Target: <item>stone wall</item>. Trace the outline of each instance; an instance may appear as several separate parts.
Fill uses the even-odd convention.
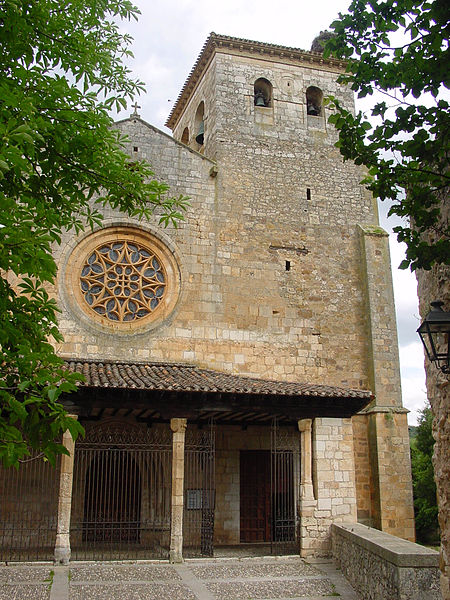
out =
[[[371,312],[367,311],[365,281],[368,259],[361,250],[359,225],[376,227],[378,218],[372,200],[360,185],[360,168],[343,163],[335,147],[336,133],[323,117],[320,127],[309,124],[305,114],[305,89],[316,82],[327,93],[338,93],[345,104],[352,108],[352,94],[335,83],[336,72],[222,54],[214,58],[195,92],[179,124],[180,134],[192,122],[199,102],[204,101],[206,113],[205,154],[217,160],[217,177],[210,177],[211,161],[134,117],[117,125],[129,138],[128,149],[132,157],[148,159],[158,177],[169,184],[172,195],[182,193],[191,197],[191,207],[178,229],[158,227],[158,215],[147,224],[106,211],[105,225],[135,225],[161,239],[172,250],[181,270],[180,296],[174,312],[157,328],[150,332],[137,329],[129,337],[79,320],[64,275],[69,256],[79,241],[67,236],[55,254],[60,266],[59,279],[60,327],[67,341],[58,348],[63,355],[124,360],[155,360],[186,361],[215,369],[256,376],[371,389],[371,356],[366,332],[371,328],[385,355],[379,365],[380,379],[391,382],[390,403],[398,405],[394,319],[385,320],[382,332],[370,327]],[[253,103],[253,81],[263,74],[274,83],[273,124],[260,124]],[[378,247],[373,250],[378,272],[373,276],[382,317],[393,312],[389,278],[376,275],[390,271],[384,252],[377,256]],[[217,139],[210,148],[208,135]]]
[[[187,362],[221,371],[277,380],[295,381],[374,390],[377,406],[401,410],[398,358],[389,258],[385,233],[378,226],[378,218],[373,199],[359,183],[363,175],[359,167],[343,161],[334,145],[338,134],[327,122],[327,107],[319,118],[306,115],[306,89],[312,85],[338,96],[345,106],[353,110],[352,91],[336,83],[336,67],[243,53],[236,49],[214,53],[176,126],[173,139],[134,116],[116,125],[129,139],[126,148],[132,158],[148,159],[159,179],[169,183],[171,195],[189,195],[191,205],[179,227],[161,228],[158,213],[146,223],[106,210],[104,227],[138,228],[164,246],[180,270],[173,310],[153,326],[126,330],[88,320],[77,305],[73,287],[78,284],[71,274],[71,256],[92,233],[86,232],[77,239],[67,234],[54,254],[59,265],[57,297],[61,309],[60,328],[66,340],[57,346],[61,356],[115,360]],[[379,447],[359,428],[358,454],[362,444],[369,443],[373,485],[379,473],[384,473],[382,486],[389,490],[398,487],[398,468],[405,503],[411,500],[407,461],[406,422],[399,421],[394,443]],[[367,493],[368,466],[367,457],[357,456],[359,510],[363,519],[376,515],[383,503]],[[272,107],[254,107],[254,81],[263,76],[273,84]],[[384,521],[381,526],[411,538],[411,507]],[[205,107],[205,143],[201,147],[193,140],[196,111],[202,101]],[[391,471],[377,460],[384,460],[388,448],[394,448],[401,457]],[[346,482],[331,481],[337,486],[335,500],[348,496]],[[187,126],[190,132],[190,147],[179,142]],[[330,485],[323,500],[332,498]]]
[[[450,385],[449,374],[445,375],[433,364],[426,360],[425,364],[426,374],[427,394],[433,414],[433,434],[435,441],[433,462],[437,487],[437,491],[439,510],[439,523],[441,531],[441,573],[442,597],[446,600],[450,597],[450,460],[449,452],[450,444]],[[444,302],[443,310],[450,312],[450,267],[446,265],[436,265],[429,271],[417,270],[416,274],[418,282],[419,308],[422,321],[431,309],[430,302],[440,300]],[[441,213],[442,225],[449,226],[450,208],[447,195],[441,205]],[[444,194],[448,194],[448,190],[444,190]]]
[[[339,567],[363,600],[438,600],[440,596],[438,557],[437,552],[368,527],[361,524],[333,525],[332,532],[333,556]]]
[[[353,433],[350,419],[340,419],[322,418],[313,420],[312,434],[313,498],[302,507],[300,517],[300,547],[302,556],[328,556],[331,551],[330,527],[333,522],[342,523],[355,523],[357,518],[355,486],[355,475],[353,445]]]

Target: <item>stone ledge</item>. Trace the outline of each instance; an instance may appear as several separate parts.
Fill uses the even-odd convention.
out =
[[[380,557],[384,560],[393,564],[399,567],[439,567],[439,554],[438,552],[378,530],[358,523],[352,524],[333,524],[333,533],[340,535],[355,544]]]

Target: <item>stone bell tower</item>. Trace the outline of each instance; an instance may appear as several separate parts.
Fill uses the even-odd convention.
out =
[[[415,538],[406,410],[402,407],[395,317],[387,235],[379,226],[376,203],[360,183],[363,174],[359,166],[343,162],[336,147],[337,133],[327,121],[329,110],[323,99],[332,93],[348,110],[354,110],[353,91],[335,82],[344,65],[319,53],[211,34],[206,42],[167,121],[175,138],[216,163],[209,174],[216,178],[215,222],[216,266],[220,269],[223,319],[252,336],[252,345],[242,337],[239,370],[256,376],[372,390],[375,398],[369,408],[352,419],[358,520],[407,539]],[[317,458],[314,468],[320,468],[321,446],[320,422],[313,431],[313,452]]]

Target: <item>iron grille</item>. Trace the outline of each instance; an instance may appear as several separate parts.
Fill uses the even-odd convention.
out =
[[[290,428],[280,427],[274,418],[271,431],[271,552],[278,555],[283,554],[298,553],[299,549],[298,542],[298,528],[299,522],[297,506],[298,502],[298,487],[300,479],[300,441],[298,432]]]
[[[215,500],[215,427],[212,422],[205,428],[201,429],[187,428],[185,444],[185,498],[183,516],[183,556],[187,557],[204,556],[213,556],[214,549],[213,545]]]
[[[170,538],[172,442],[169,426],[149,428],[124,422],[111,422],[89,427],[85,440],[77,444],[75,454],[71,528],[72,558],[79,560],[102,560],[162,558],[168,558]]]
[[[0,561],[20,561],[53,560],[56,537],[59,484],[59,472],[60,460],[54,468],[40,456],[35,456],[22,463],[18,469],[12,468],[0,468]]]

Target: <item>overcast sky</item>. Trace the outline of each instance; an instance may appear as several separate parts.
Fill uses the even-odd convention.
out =
[[[134,77],[141,79],[146,85],[147,93],[138,99],[140,115],[143,119],[169,133],[164,123],[209,33],[213,31],[220,34],[294,47],[309,50],[314,37],[337,17],[339,12],[346,12],[350,0],[227,0],[133,0],[141,12],[140,21],[122,24],[122,28],[134,37],[133,50],[135,57],[129,64]],[[399,337],[403,395],[403,403],[411,411],[408,418],[410,424],[416,424],[417,410],[423,408],[426,398],[422,348],[416,330],[419,325],[417,302],[417,288],[415,278],[409,271],[400,271],[396,268],[402,259],[402,250],[391,233],[390,240]],[[380,206],[381,224],[387,229],[393,226],[393,221],[385,219],[386,207]],[[127,117],[130,110],[120,114],[119,118]]]

